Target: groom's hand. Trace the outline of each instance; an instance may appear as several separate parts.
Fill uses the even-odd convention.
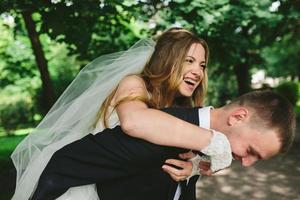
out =
[[[191,175],[193,166],[192,162],[175,159],[169,159],[165,161],[165,165],[162,166],[162,169],[171,176],[172,179],[178,182],[186,179]]]

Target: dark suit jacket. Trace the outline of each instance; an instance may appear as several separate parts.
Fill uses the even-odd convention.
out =
[[[177,158],[178,154],[189,151],[185,149],[156,145],[143,140],[131,137],[121,131],[120,125],[112,129],[107,129],[95,135],[91,134],[62,148],[53,155],[47,166],[41,176],[36,192],[42,191],[46,189],[59,192],[51,197],[58,197],[70,187],[94,183],[97,183],[97,187],[100,200],[154,200],[162,200],[173,199],[177,186],[177,182],[173,181],[161,168],[165,160],[171,158]],[[174,109],[164,109],[163,111],[196,125],[199,125],[198,113],[198,109],[191,109],[178,108]],[[187,187],[183,186],[181,199],[190,200],[195,200],[195,184],[198,177],[194,176],[189,182]]]

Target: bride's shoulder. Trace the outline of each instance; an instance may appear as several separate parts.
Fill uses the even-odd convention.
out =
[[[138,75],[127,75],[129,76],[125,76],[120,82],[121,83],[125,83],[140,84],[138,83],[142,84],[140,83],[144,84],[145,83],[143,79],[143,78]]]
[[[128,89],[132,88],[130,89],[139,88],[145,88],[145,82],[140,76],[136,75],[131,75],[124,77],[120,82],[118,87],[124,89],[128,88]]]
[[[117,88],[116,92],[112,101],[112,103],[117,102],[120,100],[121,100],[126,97],[130,97],[147,96],[148,92],[146,88],[146,86],[144,80],[140,77],[136,75],[131,75],[123,78],[120,82]]]

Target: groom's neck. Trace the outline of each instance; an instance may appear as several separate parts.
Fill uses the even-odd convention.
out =
[[[210,128],[215,130],[218,131],[223,132],[227,129],[226,128],[227,123],[226,122],[227,114],[223,108],[222,107],[220,108],[211,109],[210,114]]]

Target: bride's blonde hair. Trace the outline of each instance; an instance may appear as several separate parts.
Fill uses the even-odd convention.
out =
[[[153,53],[141,73],[137,75],[144,80],[150,99],[148,96],[126,97],[115,103],[113,108],[116,108],[121,102],[132,100],[139,100],[145,102],[149,107],[158,109],[166,107],[175,106],[185,107],[202,106],[207,90],[207,68],[204,69],[202,81],[196,89],[191,97],[175,97],[178,92],[178,88],[182,80],[183,63],[184,63],[188,52],[192,44],[197,43],[201,44],[205,51],[205,61],[207,65],[209,54],[208,44],[202,39],[199,38],[191,32],[182,28],[171,28],[163,33],[158,39]],[[102,105],[99,113],[100,117],[103,121],[105,127],[107,127],[107,120],[109,116],[109,106],[117,90],[117,86],[105,100]]]

